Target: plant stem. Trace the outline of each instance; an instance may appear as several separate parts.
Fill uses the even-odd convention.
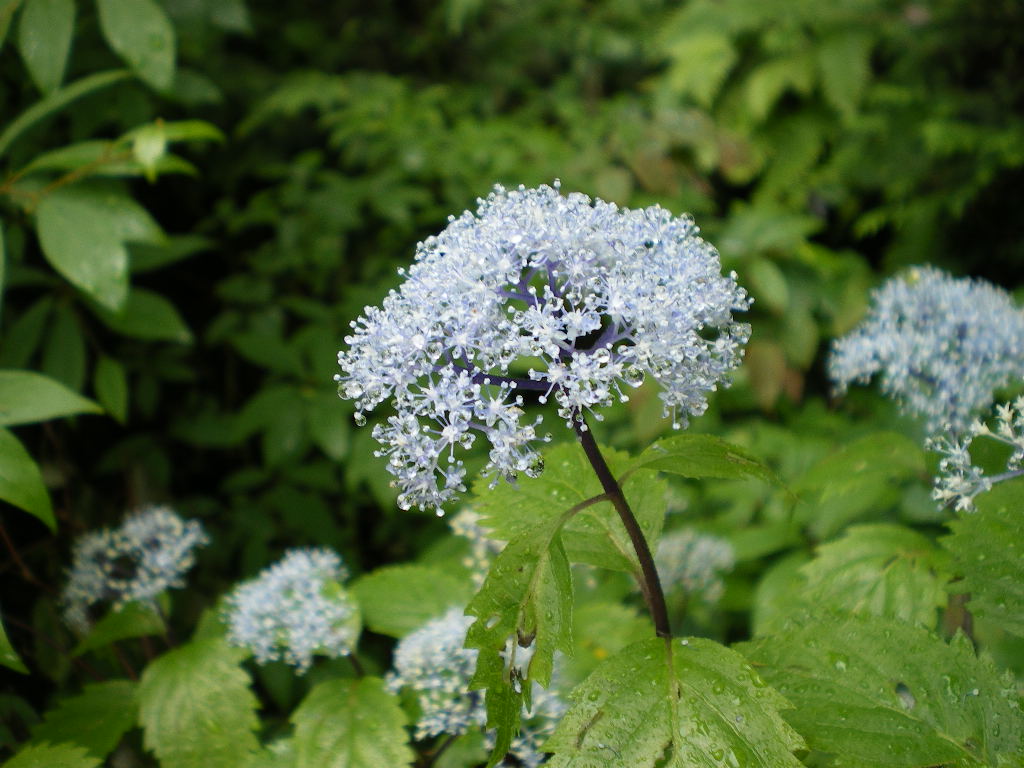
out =
[[[583,449],[595,472],[606,494],[616,510],[629,536],[639,562],[641,570],[640,587],[655,626],[656,633],[659,637],[671,638],[671,630],[664,596],[651,551],[640,527],[625,497],[620,485],[611,472],[600,451],[589,427],[581,414],[575,428]]]

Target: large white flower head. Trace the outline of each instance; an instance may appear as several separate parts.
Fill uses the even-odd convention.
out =
[[[134,511],[118,529],[96,531],[79,538],[73,547],[72,564],[62,598],[65,620],[82,633],[90,627],[90,610],[99,603],[106,602],[116,609],[130,602],[152,603],[155,597],[170,587],[182,587],[184,574],[195,564],[194,550],[210,541],[198,521],[185,521],[167,506],[153,506]]]
[[[299,548],[288,551],[282,560],[265,570],[256,578],[238,585],[227,598],[225,616],[228,627],[227,639],[233,644],[251,650],[258,664],[281,659],[303,674],[310,666],[315,653],[334,658],[351,653],[359,633],[360,617],[354,602],[341,585],[347,574],[339,556],[328,549]]]
[[[388,688],[396,693],[404,689],[414,694],[421,712],[415,728],[415,739],[420,740],[441,734],[460,735],[470,730],[485,727],[487,718],[483,691],[469,690],[469,684],[475,669],[478,650],[463,647],[467,631],[475,619],[463,615],[461,608],[453,607],[445,614],[431,621],[402,639],[395,650],[393,671],[386,678]],[[523,712],[520,733],[512,742],[509,753],[517,760],[514,764],[534,768],[545,759],[541,747],[552,732],[566,709],[565,701],[554,691],[545,689],[534,682],[531,711]],[[488,744],[493,748],[493,734],[488,735]]]
[[[403,284],[356,321],[340,356],[339,394],[356,402],[357,419],[389,400],[397,413],[373,430],[400,491],[399,506],[438,509],[463,488],[465,472],[456,453],[483,435],[491,445],[485,473],[507,477],[540,472],[538,421],[524,421],[522,391],[556,399],[560,414],[570,425],[621,398],[649,375],[660,383],[665,411],[679,428],[706,409],[707,397],[739,363],[750,327],[734,321],[732,313],[746,309],[751,301],[732,275],[722,275],[717,250],[700,238],[691,217],[675,217],[658,205],[634,211],[576,193],[563,195],[556,185],[509,190],[499,187],[473,211],[451,218],[442,233],[421,243]]]
[[[1005,290],[984,281],[967,278],[955,278],[934,267],[922,266],[890,279],[874,292],[868,316],[855,330],[835,343],[829,366],[829,375],[840,391],[845,391],[851,382],[865,382],[879,373],[883,391],[896,399],[908,412],[925,418],[928,431],[933,434],[948,429],[958,433],[967,429],[976,413],[991,405],[995,391],[1024,376],[1024,315]]]

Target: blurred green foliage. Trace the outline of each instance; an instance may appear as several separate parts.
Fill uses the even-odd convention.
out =
[[[415,244],[498,183],[533,185],[560,177],[564,186],[627,205],[690,211],[755,299],[747,363],[695,430],[721,434],[766,460],[796,495],[756,480],[676,484],[671,527],[680,519],[730,540],[738,558],[720,609],[698,630],[730,641],[769,631],[788,610],[786,592],[820,574],[819,593],[843,581],[844,555],[867,539],[880,563],[893,556],[937,598],[913,607],[937,623],[946,568],[942,549],[904,555],[911,545],[885,527],[845,529],[852,523],[909,523],[931,541],[945,518],[927,497],[929,468],[918,441],[878,429],[917,429],[871,393],[856,392],[841,406],[831,402],[821,365],[830,340],[855,325],[880,274],[925,260],[1019,289],[1024,271],[1024,46],[1024,6],[1012,0],[687,0],[357,3],[347,0],[293,3],[211,0],[0,0],[0,485],[5,585],[3,607],[12,648],[62,686],[72,669],[53,648],[75,644],[57,618],[55,596],[73,536],[119,519],[125,509],[159,499],[202,519],[216,541],[192,577],[199,588],[176,596],[180,623],[190,628],[213,595],[264,565],[284,547],[308,543],[337,548],[355,573],[414,558],[443,569],[451,553],[443,523],[394,510],[394,494],[367,428],[357,430],[332,381],[348,321],[398,283],[395,267],[409,263]],[[642,390],[599,428],[604,441],[635,452],[668,431],[652,392]],[[21,740],[48,691],[0,706],[22,725],[0,728],[0,749]],[[582,590],[581,616],[589,602],[627,594],[616,586]],[[300,697],[266,672],[260,684],[290,705]],[[994,654],[1009,660],[1020,647],[995,632]]]

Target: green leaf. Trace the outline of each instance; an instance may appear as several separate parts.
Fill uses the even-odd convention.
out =
[[[164,297],[147,289],[133,288],[121,308],[114,312],[101,305],[92,305],[96,315],[111,329],[125,336],[146,340],[176,342],[186,344],[191,343],[193,338],[190,330],[176,308]]]
[[[82,747],[72,744],[63,743],[54,745],[48,744],[31,744],[27,746],[12,758],[3,764],[2,768],[97,768],[102,760],[89,755]]]
[[[102,409],[94,402],[82,397],[51,378],[31,371],[0,370],[0,427],[28,424],[81,413],[101,413]]]
[[[81,694],[64,699],[46,714],[44,720],[32,730],[32,742],[37,743],[73,742],[83,747],[96,757],[103,758],[110,754],[119,743],[123,735],[135,726],[138,707],[136,700],[136,683],[126,680],[113,680],[86,686]]]
[[[259,747],[254,731],[259,724],[255,712],[259,703],[249,687],[249,677],[239,665],[245,654],[219,638],[192,642],[169,652],[149,665],[142,676],[138,694],[145,746],[154,752],[164,768],[237,768],[243,765]]]
[[[93,386],[100,404],[119,422],[123,424],[127,420],[128,393],[127,378],[123,365],[115,359],[102,355],[97,361],[94,376]]]
[[[39,467],[17,438],[8,430],[0,428],[0,499],[33,515],[49,527],[53,531],[57,530],[50,500]]]
[[[93,176],[106,177],[138,177],[146,174],[146,168],[129,154],[122,144],[114,141],[90,140],[72,144],[38,155],[20,171],[21,175],[58,172],[63,173],[74,171],[83,177]],[[195,175],[197,171],[193,165],[175,155],[165,154],[155,160],[151,170],[157,174],[179,173]]]
[[[917,442],[897,432],[877,432],[856,440],[817,462],[801,479],[797,491],[821,490],[823,498],[845,494],[868,480],[882,480],[886,481],[923,474],[925,470],[924,454]]]
[[[976,657],[968,640],[960,635],[948,645],[925,629],[889,619],[869,616],[846,616],[825,613],[809,616],[802,622],[793,622],[785,632],[740,645],[740,650],[749,657],[761,674],[797,707],[785,716],[814,750],[836,755],[844,766],[871,768],[919,768],[923,766],[997,764],[997,755],[1016,756],[1024,749],[1024,722],[1021,717],[1018,694],[1011,678],[1001,678],[990,661]]]
[[[56,307],[46,343],[43,349],[42,372],[64,384],[74,391],[79,391],[84,383],[86,370],[86,347],[80,321],[67,303],[60,303]]]
[[[0,311],[2,311],[6,272],[6,253],[2,222],[0,222]]]
[[[755,68],[745,83],[745,90],[747,107],[755,121],[762,121],[768,116],[779,99],[787,90],[792,89],[804,95],[812,88],[813,65],[800,55],[775,59],[761,64]]]
[[[22,3],[22,0],[2,0],[0,3],[0,51],[5,41],[9,27],[15,13]]]
[[[0,620],[0,665],[23,674],[29,674],[29,670],[25,665],[14,649],[6,633],[6,630]]]
[[[32,126],[55,113],[65,106],[82,97],[101,90],[128,78],[130,74],[123,69],[95,73],[74,82],[42,99],[9,123],[0,135],[0,156],[4,155],[15,141]]]
[[[767,686],[739,654],[709,640],[697,638],[667,640],[658,637],[633,644],[600,665],[571,695],[573,703],[544,748],[555,753],[547,764],[553,768],[600,766],[607,768],[720,768],[731,765],[758,768],[801,766],[791,752],[804,748],[801,738],[784,721],[778,711],[789,706],[781,694]]]
[[[304,399],[305,406],[306,426],[314,443],[330,458],[339,461],[348,456],[351,414],[334,391],[316,391]]]
[[[724,33],[708,30],[701,30],[692,34],[675,38],[666,48],[671,62],[665,76],[670,87],[684,96],[691,96],[700,106],[709,107],[716,97],[723,82],[736,60],[736,52],[729,37]]]
[[[26,0],[20,18],[18,30],[18,47],[32,80],[43,93],[51,93],[61,86],[72,41],[75,18],[75,5],[73,0]]]
[[[800,598],[808,604],[850,613],[863,613],[897,619],[931,628],[935,628],[938,617],[937,608],[945,607],[948,557],[924,536],[903,526],[888,524],[854,526],[848,530],[842,539],[819,546],[815,559],[801,569],[808,580]]]
[[[120,640],[155,635],[162,635],[166,633],[166,628],[163,620],[157,611],[151,606],[143,603],[129,603],[118,609],[112,609],[94,625],[73,651],[74,656],[107,646]]]
[[[290,718],[295,725],[294,748],[294,768],[377,768],[381,766],[407,766],[412,764],[414,754],[408,745],[407,720],[395,696],[385,690],[382,679],[365,677],[358,680],[340,679],[326,681],[313,688]]]
[[[988,492],[976,497],[976,512],[961,514],[958,519],[948,523],[953,534],[941,540],[942,545],[956,556],[956,570],[963,574],[963,579],[950,585],[951,591],[970,593],[969,609],[976,615],[993,621],[1005,630],[1024,637],[1024,499],[1024,480],[1016,479],[996,485]]]
[[[845,119],[852,117],[856,112],[871,74],[870,69],[870,58],[872,43],[871,37],[856,31],[845,31],[827,38],[818,49],[818,66],[822,89],[826,99],[834,106]]]
[[[802,593],[806,580],[801,571],[802,567],[809,559],[805,552],[797,551],[774,563],[763,575],[755,590],[751,619],[752,625],[752,632],[755,637],[771,633],[784,627],[787,620],[794,612],[794,603],[800,603],[793,597]]]
[[[128,295],[128,255],[125,243],[129,241],[160,242],[164,235],[145,209],[115,187],[90,183],[82,183],[58,188],[45,196],[37,211],[37,229],[44,254],[53,267],[73,284],[110,311],[116,311],[124,305]]]
[[[399,565],[380,568],[361,577],[351,585],[351,591],[359,603],[365,625],[375,632],[399,638],[415,630],[453,606],[464,605],[471,595],[471,586],[467,581],[435,568],[418,565]]]
[[[649,617],[639,615],[634,608],[617,603],[603,601],[577,606],[574,610],[574,653],[570,656],[563,658],[560,664],[560,686],[566,682],[580,682],[603,661],[634,642],[648,639],[651,634],[651,622]]]
[[[711,435],[701,434],[682,434],[656,441],[628,465],[625,471],[631,473],[641,468],[656,470],[691,478],[711,478],[736,479],[757,478],[777,485],[781,484],[775,473],[744,449]]]
[[[53,297],[45,296],[34,303],[9,326],[3,329],[3,333],[0,337],[0,368],[27,368],[37,349],[54,305]]]
[[[156,90],[163,91],[170,89],[174,80],[176,51],[175,35],[173,25],[160,5],[153,0],[97,0],[101,30],[110,47],[134,70],[139,77]]]

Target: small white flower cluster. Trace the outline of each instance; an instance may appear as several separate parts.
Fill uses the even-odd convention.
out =
[[[475,619],[463,615],[461,608],[456,607],[402,639],[395,650],[394,670],[387,675],[387,687],[394,693],[406,688],[416,696],[421,713],[415,728],[415,738],[419,740],[443,734],[460,735],[472,729],[485,727],[487,718],[483,691],[469,691],[468,686],[474,672],[478,650],[463,648],[467,630]],[[545,759],[540,748],[553,731],[566,708],[564,701],[555,693],[535,684],[532,694],[532,710],[528,713],[524,710],[521,732],[513,741],[509,752],[520,765],[535,768]],[[488,745],[493,747],[493,737],[489,735]]]
[[[470,545],[470,552],[463,560],[463,565],[470,570],[473,583],[478,587],[482,585],[490,568],[493,557],[504,548],[505,542],[496,540],[490,538],[484,528],[479,525],[480,515],[471,509],[467,507],[449,519],[449,525],[453,533],[467,539]]]
[[[982,422],[974,421],[964,437],[937,437],[930,440],[928,447],[943,454],[932,494],[933,498],[944,505],[952,503],[957,511],[974,511],[974,500],[976,496],[990,489],[994,484],[1017,477],[1024,476],[1024,395],[1012,402],[999,405],[996,409],[996,427],[994,431]],[[995,475],[986,475],[983,470],[975,465],[969,452],[974,440],[982,436],[1003,443],[1012,450],[1007,460],[1005,471]]]
[[[209,539],[198,521],[184,521],[168,506],[152,506],[135,511],[116,530],[105,529],[90,533],[78,539],[73,547],[71,567],[61,601],[66,622],[80,632],[86,632],[91,624],[90,609],[102,602],[109,603],[116,609],[130,602],[152,603],[155,597],[169,588],[183,586],[182,576],[195,564],[194,549],[208,543]]]
[[[666,415],[671,414],[677,428],[706,409],[706,398],[739,363],[750,328],[733,320],[733,312],[747,309],[751,301],[732,275],[723,276],[717,250],[697,236],[698,230],[690,217],[674,217],[658,205],[635,211],[576,193],[563,196],[556,185],[509,190],[499,187],[473,212],[450,218],[448,228],[418,245],[415,264],[404,274],[406,282],[386,297],[381,307],[366,307],[339,355],[339,395],[355,401],[358,421],[365,422],[365,413],[390,400],[397,413],[373,429],[400,493],[399,506],[437,509],[464,488],[465,471],[454,451],[471,447],[480,433],[491,443],[485,474],[509,478],[541,472],[537,425],[523,422],[523,391],[534,391],[542,402],[553,395],[570,427],[586,412],[609,405],[650,376],[660,383]]]
[[[666,533],[658,543],[655,561],[663,588],[668,595],[680,591],[689,598],[698,598],[707,603],[716,603],[721,597],[724,589],[723,574],[731,571],[735,564],[735,556],[731,544],[726,540],[713,535],[703,534],[693,529],[685,528]]]
[[[848,335],[835,343],[828,374],[841,392],[853,381],[863,382],[880,373],[882,390],[898,400],[910,413],[924,417],[930,434],[949,429],[957,433],[966,430],[977,412],[990,406],[995,391],[1024,375],[1024,315],[1005,290],[978,279],[955,278],[934,267],[921,266],[889,280],[874,292],[871,308],[865,321]]]
[[[230,643],[251,650],[259,664],[281,659],[302,674],[310,668],[314,653],[334,658],[352,653],[359,631],[359,614],[354,602],[340,583],[348,576],[339,556],[328,549],[300,548],[287,551],[282,560],[261,572],[257,578],[238,585],[227,598],[224,618],[228,626],[227,637]]]

